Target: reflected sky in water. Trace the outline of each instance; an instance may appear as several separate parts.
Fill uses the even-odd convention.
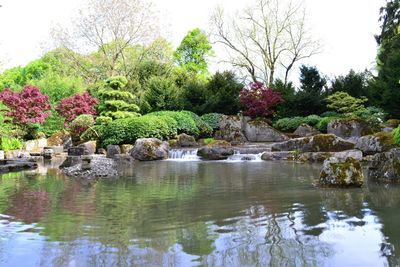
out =
[[[400,202],[400,187],[367,183],[363,189],[323,189],[312,186],[317,177],[321,166],[286,162],[163,162],[136,163],[132,166],[124,168],[125,177],[117,179],[106,179],[92,182],[64,177],[54,169],[49,169],[47,174],[31,173],[0,175],[0,266],[267,266],[399,266],[400,258],[396,253],[400,248],[400,231],[398,226]]]

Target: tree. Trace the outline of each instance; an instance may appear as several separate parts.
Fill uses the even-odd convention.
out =
[[[71,29],[60,28],[54,28],[52,34],[58,46],[65,47],[68,57],[73,60],[76,64],[87,77],[97,78],[93,72],[76,52],[80,52],[86,54],[90,51],[98,51],[91,58],[92,61],[98,61],[105,70],[108,77],[117,75],[117,69],[120,68],[126,77],[128,71],[127,50],[134,45],[143,45],[156,37],[158,31],[150,2],[145,0],[90,0],[85,8],[81,9],[77,17],[73,20]]]
[[[234,66],[245,70],[253,82],[263,80],[271,87],[278,71],[283,73],[283,80],[286,85],[290,72],[297,63],[303,59],[308,58],[320,51],[320,45],[313,38],[307,28],[305,17],[305,11],[301,5],[295,5],[291,2],[283,7],[280,0],[254,0],[253,5],[250,6],[241,13],[237,13],[233,18],[226,18],[222,9],[218,8],[212,16],[211,21],[213,28],[213,36],[216,42],[220,43],[227,47],[231,53],[228,62]]]
[[[280,94],[270,88],[264,86],[264,84],[260,82],[250,84],[249,88],[243,88],[240,94],[240,102],[243,108],[243,113],[245,116],[249,116],[253,118],[260,117],[272,117],[275,113],[277,105],[283,101],[283,100]]]
[[[368,81],[369,75],[368,71],[357,73],[353,70],[350,70],[346,76],[338,76],[334,78],[332,82],[330,91],[333,93],[341,91],[341,92],[345,92],[354,97],[368,96]]]
[[[368,100],[366,97],[358,98],[353,97],[347,93],[345,92],[337,92],[325,98],[328,104],[327,107],[337,112],[345,115],[346,116],[351,117],[356,116],[356,114],[365,110],[365,106],[364,105]]]
[[[39,88],[32,86],[25,86],[21,92],[14,92],[9,89],[3,90],[0,94],[0,101],[2,101],[4,105],[6,105],[8,109],[5,115],[12,118],[13,123],[24,128],[31,126],[33,124],[43,124],[49,115],[48,111],[51,109],[48,96],[41,94]]]
[[[298,91],[295,96],[295,104],[293,108],[298,112],[297,116],[306,116],[314,114],[318,115],[326,111],[325,99],[328,93],[326,89],[326,79],[322,77],[316,67],[310,67],[303,65],[300,68],[300,87]]]
[[[163,77],[158,77],[156,76],[149,79],[146,86],[147,88],[144,97],[145,100],[149,106],[147,111],[154,112],[152,111],[173,110],[178,110],[182,108],[182,106],[180,102],[180,98],[178,89],[174,82],[170,79]]]
[[[204,76],[208,74],[208,63],[209,57],[214,55],[212,48],[212,46],[209,41],[208,38],[204,32],[198,28],[196,28],[188,32],[177,49],[174,54],[174,58],[176,63],[187,71],[196,74]]]
[[[82,95],[78,94],[74,95],[74,96],[61,99],[60,103],[56,106],[56,110],[59,115],[65,118],[65,124],[68,125],[79,116],[83,114],[96,115],[96,105],[98,104],[98,100],[90,95],[88,92],[84,92]]]

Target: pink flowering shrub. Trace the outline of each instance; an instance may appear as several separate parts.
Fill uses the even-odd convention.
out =
[[[32,86],[25,86],[21,92],[13,92],[12,90],[8,89],[3,90],[0,94],[0,99],[3,103],[8,109],[6,112],[6,116],[12,118],[12,122],[17,125],[24,127],[37,123],[38,124],[43,124],[50,114],[48,111],[52,108],[49,103],[49,97],[41,93],[38,87]]]
[[[280,93],[273,90],[265,86],[262,82],[250,83],[249,88],[243,88],[240,93],[240,101],[242,108],[243,113],[245,116],[249,116],[253,118],[260,117],[272,117],[276,110],[277,105],[282,102],[283,102],[283,98],[281,97]]]
[[[56,110],[59,115],[65,118],[66,124],[67,125],[80,115],[85,114],[89,114],[95,116],[96,114],[96,110],[95,108],[98,103],[98,100],[90,95],[87,91],[81,95],[79,94],[66,98],[61,99],[60,103],[56,106]]]

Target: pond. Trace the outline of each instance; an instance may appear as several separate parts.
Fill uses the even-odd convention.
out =
[[[400,264],[400,211],[400,187],[368,184],[361,189],[324,189],[313,186],[314,180],[318,177],[321,166],[286,162],[245,162],[162,161],[156,162],[137,163],[126,169],[126,176],[116,179],[105,179],[94,181],[68,178],[51,168],[41,173],[32,172],[3,174],[0,178],[0,266],[267,266],[396,266]]]

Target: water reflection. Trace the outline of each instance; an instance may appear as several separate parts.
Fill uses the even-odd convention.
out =
[[[369,184],[363,189],[320,189],[312,186],[313,179],[318,176],[320,166],[291,163],[267,162],[254,163],[180,162],[167,161],[154,163],[136,163],[125,170],[127,177],[89,182],[79,179],[69,179],[53,171],[46,176],[28,174],[9,174],[0,176],[0,250],[0,265],[9,266],[137,266],[264,266],[268,264],[272,266],[364,266],[399,265],[399,257],[396,252],[400,247],[400,232],[398,228],[400,200],[400,187]]]

